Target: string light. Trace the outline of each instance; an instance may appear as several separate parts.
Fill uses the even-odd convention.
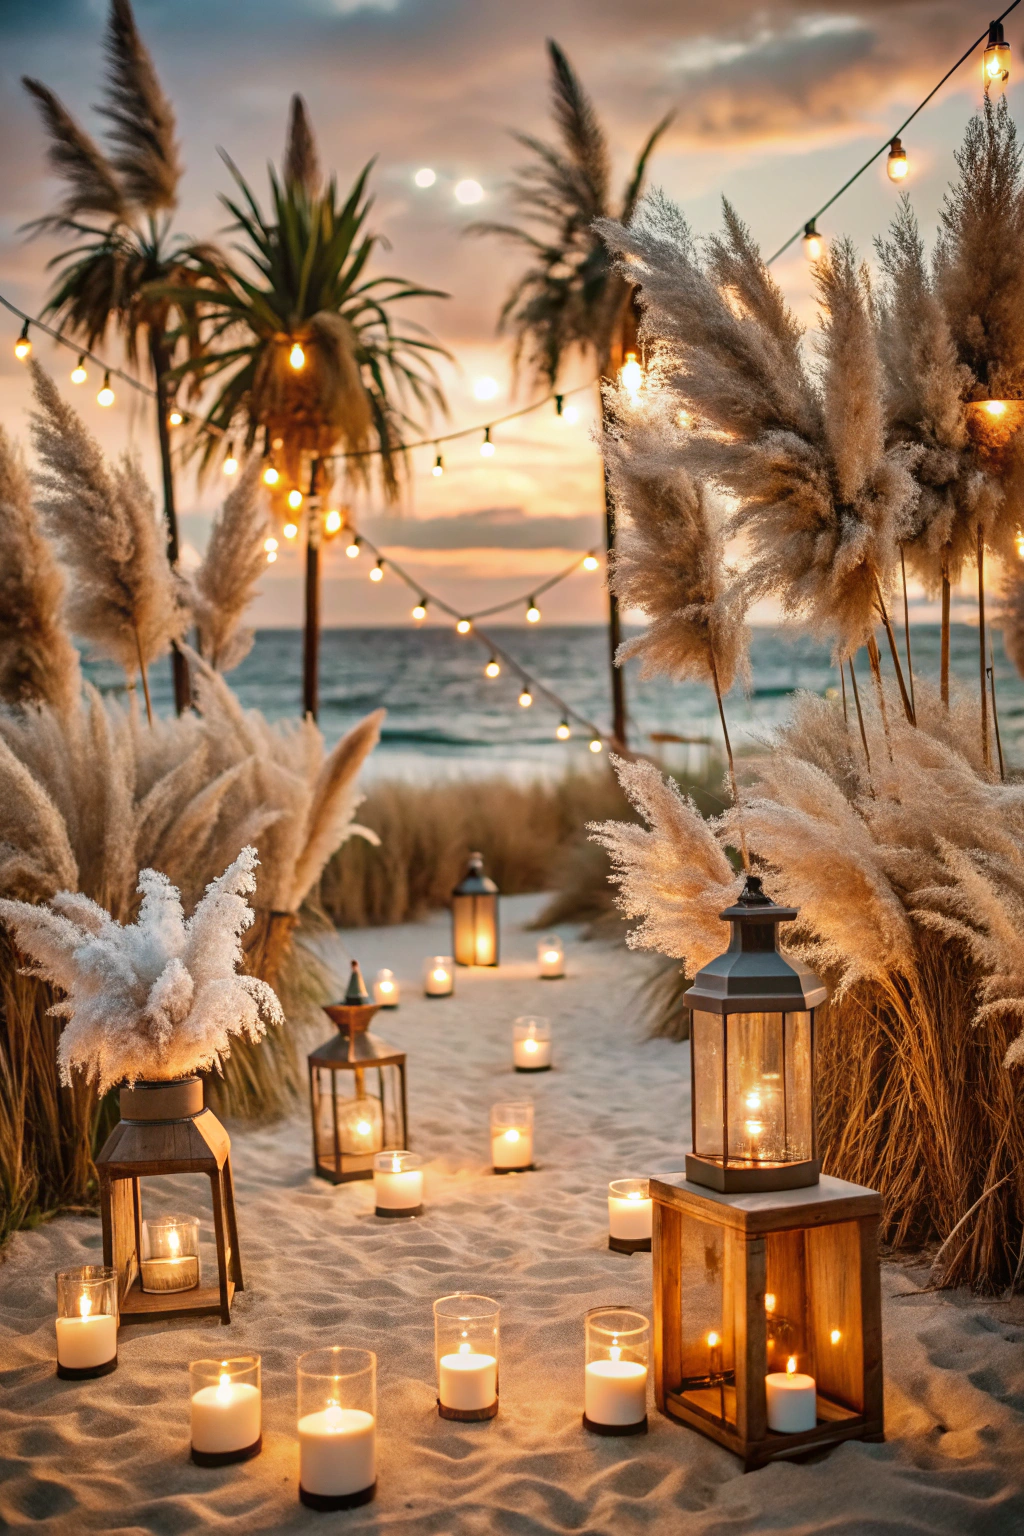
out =
[[[414,178],[415,185],[420,188],[428,188],[435,184],[436,178],[436,174],[434,170],[430,168],[424,167],[416,171]]]
[[[412,616],[415,621],[420,622],[426,618],[427,612],[427,598],[421,597],[412,611]]]
[[[444,472],[444,468],[442,455],[438,451],[432,471],[432,475],[436,478],[440,478]]]
[[[297,487],[291,489],[288,494],[287,499],[288,506],[294,511],[298,510],[302,506],[303,500],[303,494]]]
[[[467,205],[474,204],[482,200],[484,194],[482,186],[476,181],[472,179],[465,179],[458,182],[454,189],[455,198],[460,204]]]
[[[460,618],[456,625],[456,630],[461,636],[469,633],[472,627],[471,621],[467,618]]]
[[[563,741],[570,739],[571,733],[571,729],[568,720],[563,718],[557,727],[555,733],[558,740]]]
[[[892,140],[887,161],[887,173],[890,180],[897,182],[904,180],[908,173],[909,167],[907,155],[898,136]]]
[[[531,596],[526,612],[526,618],[527,622],[534,624],[540,621],[541,615],[539,608],[536,605],[535,599]]]
[[[85,354],[79,356],[78,361],[75,367],[71,372],[70,377],[72,383],[78,386],[87,380],[87,371],[85,367]]]
[[[352,540],[346,548],[346,554],[349,559],[357,559],[360,553],[361,539],[359,536],[354,536]]]
[[[289,355],[289,363],[293,370],[299,371],[305,367],[306,357],[304,350],[297,340],[292,346]]]
[[[565,423],[569,425],[573,425],[579,420],[579,413],[576,406],[571,405],[566,407],[562,414],[562,418]]]
[[[484,669],[485,676],[490,679],[496,678],[500,675],[501,669],[500,665],[497,659],[492,654]]]
[[[325,532],[329,535],[337,534],[341,530],[343,523],[341,512],[336,509],[331,509],[326,514],[324,521],[324,526]]]
[[[278,555],[276,550],[271,550],[267,552],[267,563],[271,564],[277,561]]]
[[[279,546],[278,540],[272,536],[265,539],[263,547],[266,552],[276,551]]]
[[[524,686],[519,695],[518,702],[522,708],[528,708],[532,706],[533,702],[533,696],[528,686]]]
[[[499,384],[494,378],[487,376],[476,379],[473,386],[473,393],[475,398],[482,402],[496,398],[499,392]]]
[[[238,465],[238,461],[234,454],[233,446],[229,444],[227,456],[222,466],[222,473],[227,476],[232,476],[237,473]]]
[[[103,385],[97,395],[97,402],[102,407],[109,407],[113,405],[115,399],[115,395],[110,383],[110,374],[109,370],[105,372]]]
[[[491,430],[487,425],[484,432],[484,439],[480,446],[480,455],[483,457],[490,457],[494,455],[495,451],[495,447],[491,440],[490,434]]]
[[[180,410],[176,408],[168,414],[168,425],[172,427],[179,427],[183,422],[184,418]]]
[[[824,245],[823,239],[816,227],[816,219],[811,219],[805,226],[802,241],[803,250],[807,260],[813,263],[819,260],[822,254]]]
[[[298,534],[298,527],[296,523],[289,521],[284,524],[283,531],[284,537],[288,540],[294,540]]]
[[[370,570],[369,577],[372,582],[381,582],[383,578],[383,560],[378,558],[375,566]]]
[[[1005,40],[1003,27],[1001,21],[994,21],[990,24],[988,38],[983,56],[983,79],[986,91],[990,94],[999,94],[1008,80],[1010,71],[1010,47]]]
[[[602,743],[599,738],[595,737],[590,740],[589,749],[593,754],[600,754],[602,750]]]
[[[26,319],[18,339],[15,344],[14,350],[16,358],[23,361],[31,354],[32,348],[32,344],[29,334],[29,323]]]
[[[596,556],[592,554],[588,554],[584,559],[582,563],[584,569],[588,571],[598,570],[599,562]]]
[[[279,483],[280,476],[279,472],[271,462],[264,470],[262,477],[265,484],[271,487],[275,486]]]
[[[626,355],[625,361],[619,371],[619,377],[622,386],[630,396],[633,402],[637,402],[643,383],[643,370],[638,360],[635,352],[629,351]]]

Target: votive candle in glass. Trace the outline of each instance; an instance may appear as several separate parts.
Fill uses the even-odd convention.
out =
[[[337,1510],[369,1503],[376,1494],[376,1354],[367,1350],[336,1346],[303,1353],[297,1361],[298,1427],[300,1454],[299,1497],[303,1504],[316,1510]]]
[[[513,1061],[515,1070],[522,1072],[536,1072],[550,1070],[552,1063],[551,1021],[543,1017],[522,1016],[516,1019],[513,1026]]]
[[[528,1102],[495,1104],[490,1111],[490,1130],[493,1172],[500,1173],[530,1170],[533,1166],[533,1104]]]
[[[85,1379],[109,1374],[117,1368],[118,1298],[116,1270],[101,1266],[83,1266],[56,1273],[57,1306],[56,1329],[57,1375],[65,1379]]]
[[[558,935],[549,935],[539,941],[537,952],[540,979],[561,979],[565,976],[564,953],[564,945]]]
[[[598,1307],[586,1313],[586,1350],[583,1424],[586,1428],[602,1435],[627,1435],[647,1432],[647,1389],[650,1327],[648,1319],[638,1312],[620,1307]]]
[[[393,1009],[399,1007],[400,993],[400,986],[392,971],[387,968],[382,968],[377,973],[373,986],[374,1001],[382,1009]]]
[[[610,1182],[608,1197],[609,1225],[609,1249],[622,1253],[650,1252],[652,1248],[652,1201],[649,1194],[649,1181],[645,1179],[622,1179]]]
[[[199,1223],[197,1218],[178,1216],[145,1219],[142,1224],[142,1252],[140,1264],[140,1281],[142,1291],[152,1293],[176,1293],[196,1288],[200,1282]]]
[[[432,956],[424,963],[424,988],[426,997],[444,997],[452,995],[454,991],[454,962],[451,956]]]
[[[463,1421],[478,1421],[494,1417],[498,1411],[499,1328],[500,1305],[487,1297],[457,1292],[434,1302],[435,1346],[438,1386],[438,1409],[441,1417]]]
[[[189,1376],[191,1403],[191,1459],[200,1466],[219,1466],[247,1460],[257,1455],[262,1447],[261,1420],[261,1360],[259,1355],[245,1355],[222,1360],[204,1359],[189,1363]]]
[[[376,1215],[387,1218],[415,1217],[421,1214],[423,1209],[423,1183],[422,1160],[418,1155],[402,1150],[388,1151],[377,1153],[373,1163],[373,1175]]]
[[[789,1356],[786,1371],[766,1374],[767,1424],[769,1430],[779,1433],[795,1433],[813,1430],[817,1422],[816,1380],[809,1375],[797,1372],[797,1357]]]
[[[384,1136],[383,1125],[383,1109],[379,1099],[369,1096],[345,1100],[339,1096],[337,1100],[337,1116],[339,1144],[343,1154],[352,1156],[369,1155],[382,1149]],[[333,1128],[328,1126],[328,1135],[333,1136]],[[329,1112],[331,1102],[328,1098],[327,1103]]]

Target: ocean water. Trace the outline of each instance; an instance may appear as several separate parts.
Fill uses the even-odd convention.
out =
[[[559,711],[539,696],[528,710],[518,706],[519,680],[507,667],[494,681],[483,676],[488,654],[477,641],[440,627],[332,629],[322,636],[320,725],[332,743],[369,709],[387,709],[381,744],[369,770],[377,776],[434,777],[484,770],[522,776],[561,772],[567,764],[592,764],[587,731],[574,725],[569,743],[555,740]],[[753,630],[750,691],[734,688],[725,706],[734,743],[740,749],[785,719],[796,689],[822,694],[839,686],[828,648],[791,628]],[[601,729],[607,730],[610,718],[607,636],[600,626],[494,629],[495,639],[533,675]],[[668,766],[697,772],[709,749],[718,750],[722,735],[713,694],[699,685],[639,679],[635,665],[625,669],[631,746],[658,754]],[[301,706],[302,635],[296,630],[258,631],[252,652],[228,678],[245,706],[259,708],[271,719],[298,718]],[[1024,683],[1004,655],[999,634],[995,633],[996,684],[1003,749],[1009,765],[1024,767]],[[951,671],[961,687],[978,696],[977,630],[956,624],[951,633]],[[939,626],[918,624],[910,629],[915,676],[938,682]],[[161,661],[150,682],[155,707],[161,713],[171,712],[170,664]],[[123,692],[120,670],[104,663],[87,663],[86,672],[104,691]],[[689,745],[652,744],[652,732],[698,738]],[[870,683],[865,654],[857,663],[858,679]],[[892,671],[885,649],[882,663]]]

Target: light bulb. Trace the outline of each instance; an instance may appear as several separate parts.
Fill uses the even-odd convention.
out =
[[[490,438],[490,429],[488,426],[485,430],[484,440],[480,446],[480,455],[484,457],[490,457],[494,455],[495,451],[495,447]]]
[[[298,509],[302,506],[303,498],[302,492],[298,488],[294,488],[289,491],[287,498],[287,504],[293,511]]]
[[[427,609],[426,600],[421,599],[413,609],[412,614],[413,619],[418,622],[426,619]],[[441,977],[437,979],[445,979]]]
[[[75,367],[72,371],[70,377],[72,383],[79,385],[85,382],[87,378],[87,371],[85,367],[85,355],[81,354]]]
[[[110,375],[108,370],[104,376],[104,382],[97,396],[97,402],[102,407],[109,407],[114,403],[115,395],[110,383]]]
[[[277,539],[273,537],[269,537],[265,539],[263,547],[265,551],[269,552],[278,550],[279,544]]]
[[[498,382],[493,377],[485,376],[475,380],[473,386],[473,393],[475,398],[480,401],[487,401],[496,398],[499,392]]]
[[[180,410],[175,408],[168,414],[168,422],[169,426],[174,427],[180,426],[183,422],[184,418]]]
[[[907,155],[898,136],[891,142],[887,163],[887,173],[890,180],[898,182],[906,178],[909,168]]]
[[[351,559],[358,558],[360,551],[360,546],[361,542],[359,538],[355,536],[346,549],[346,556]]]
[[[31,354],[32,348],[32,343],[29,336],[28,321],[26,321],[15,345],[14,350],[16,358],[20,360],[25,360]]]
[[[815,262],[820,259],[824,246],[823,238],[816,228],[816,221],[812,219],[805,226],[802,242],[804,253],[808,261]]]
[[[378,559],[376,564],[370,571],[369,575],[372,582],[380,582],[383,578],[383,564],[382,560]]]
[[[532,694],[529,689],[524,687],[519,696],[518,702],[520,706],[524,708],[529,708],[533,702]]]
[[[540,611],[537,607],[534,599],[531,598],[526,611],[526,616],[527,622],[535,624],[540,621],[541,616]]]
[[[589,750],[594,754],[600,754],[602,750],[602,743],[597,737],[591,739],[589,746]]]
[[[485,666],[484,672],[487,677],[493,679],[500,675],[501,668],[499,663],[496,658],[492,657]]]
[[[298,534],[298,525],[290,521],[284,524],[283,531],[284,537],[289,540],[295,539]]]
[[[430,168],[424,167],[416,171],[414,178],[415,185],[420,188],[428,188],[434,184],[436,180],[436,174],[434,170]]]
[[[568,721],[563,719],[556,728],[556,737],[560,740],[568,740],[571,735],[571,730]]]
[[[278,554],[276,550],[267,551],[266,559],[268,564],[271,564],[276,562],[278,558]]]
[[[476,181],[472,179],[465,179],[458,182],[454,189],[455,198],[460,204],[467,205],[474,204],[482,200],[484,194],[482,186]]]
[[[569,425],[573,425],[579,420],[579,412],[576,406],[570,405],[561,413],[563,421]]]
[[[324,522],[325,533],[333,535],[340,531],[343,521],[340,510],[332,509],[327,512]]]
[[[232,476],[237,473],[238,466],[238,462],[234,454],[233,446],[229,444],[227,454],[222,467],[223,474],[227,476]]]
[[[991,95],[997,95],[1001,93],[1009,77],[1010,69],[1010,46],[1006,43],[1002,23],[994,20],[990,25],[988,38],[983,57],[983,79],[986,91]]]
[[[280,477],[279,472],[271,463],[263,472],[263,480],[266,485],[273,487],[278,484]]]
[[[305,365],[306,359],[305,353],[301,345],[296,341],[291,348],[289,355],[289,363],[293,370],[298,371],[302,369]]]
[[[472,626],[470,620],[465,618],[460,618],[456,625],[456,630],[460,635],[464,635],[470,632]]]
[[[432,475],[436,478],[442,477],[444,470],[442,455],[439,452],[436,457],[435,463],[432,469]]]
[[[596,556],[589,554],[584,559],[582,563],[585,570],[591,571],[598,570],[599,562]]]

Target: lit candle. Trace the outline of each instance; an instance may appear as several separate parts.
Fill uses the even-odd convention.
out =
[[[257,1355],[219,1362],[199,1361],[190,1363],[191,1403],[191,1443],[192,1459],[201,1465],[219,1465],[250,1458],[261,1449],[261,1405],[260,1360]]]
[[[145,1220],[142,1225],[142,1254],[140,1262],[140,1282],[142,1291],[156,1293],[177,1293],[198,1287],[200,1280],[199,1240],[199,1224],[196,1218],[171,1216]]]
[[[300,1450],[300,1484],[303,1492],[321,1498],[345,1497],[372,1487],[376,1479],[375,1448],[375,1417],[365,1410],[340,1407],[336,1402],[323,1409],[303,1416],[298,1422]]]
[[[400,995],[400,987],[391,970],[383,967],[377,974],[373,989],[375,1002],[381,1009],[398,1008]]]
[[[419,1157],[406,1151],[380,1152],[375,1158],[373,1172],[376,1214],[385,1217],[410,1217],[421,1213],[423,1206],[423,1174]]]
[[[349,1155],[368,1155],[381,1150],[383,1141],[383,1119],[380,1101],[375,1098],[368,1097],[356,1099],[338,1108],[338,1125],[339,1139],[342,1152]]]
[[[533,1162],[533,1104],[494,1105],[491,1112],[491,1135],[492,1167],[497,1172],[503,1172],[529,1169]]]
[[[817,1420],[816,1399],[816,1384],[813,1377],[796,1371],[796,1358],[791,1356],[787,1363],[786,1372],[769,1373],[766,1377],[767,1409],[768,1429],[778,1433],[796,1433],[815,1429]]]
[[[434,956],[427,961],[425,967],[425,996],[430,997],[442,997],[451,995],[454,990],[454,969],[451,957],[441,956]]]
[[[646,1179],[613,1180],[609,1186],[608,1202],[609,1220],[609,1246],[616,1250],[625,1252],[650,1251],[652,1242],[652,1220],[653,1204],[649,1194],[649,1185]]]
[[[597,1307],[588,1312],[586,1319],[586,1358],[584,1378],[584,1426],[593,1431],[608,1434],[626,1434],[646,1431],[649,1340],[649,1321],[643,1315],[626,1308]]]
[[[564,949],[561,939],[554,934],[541,940],[538,945],[538,961],[540,979],[559,979],[564,977]]]
[[[56,1318],[57,1365],[68,1371],[92,1371],[117,1359],[117,1321],[115,1316],[95,1311],[90,1295],[84,1291],[79,1299],[78,1315],[64,1316]]]
[[[585,1415],[593,1423],[607,1425],[628,1425],[642,1421],[646,1417],[647,1367],[639,1362],[614,1358],[588,1362],[585,1369]]]
[[[464,1339],[455,1352],[441,1356],[439,1363],[439,1400],[442,1407],[463,1412],[473,1412],[490,1408],[497,1398],[497,1358],[493,1355],[474,1351],[470,1342]]]
[[[516,1020],[513,1027],[513,1064],[516,1071],[537,1071],[550,1070],[552,1063],[552,1049],[550,1023],[547,1019],[524,1016]]]

